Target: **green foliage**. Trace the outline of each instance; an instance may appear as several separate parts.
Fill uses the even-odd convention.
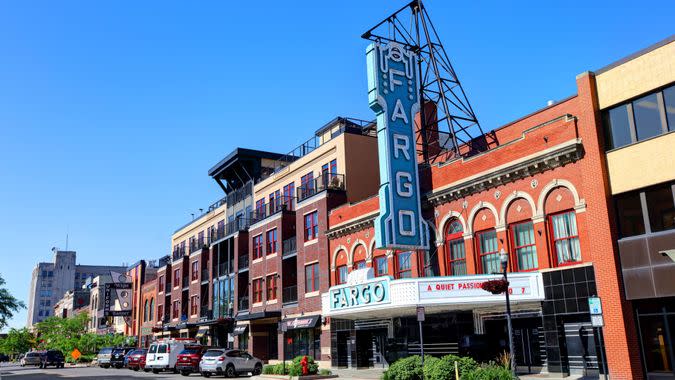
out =
[[[473,358],[469,357],[462,357],[450,354],[441,358],[441,360],[447,363],[451,366],[452,370],[452,376],[447,378],[450,379],[455,380],[455,362],[457,362],[458,369],[460,376],[460,378],[464,375],[476,369],[479,365]]]
[[[383,376],[383,380],[421,380],[423,373],[421,362],[421,358],[416,355],[414,356],[410,356],[406,358],[400,359],[393,363],[385,372]],[[427,356],[426,355],[425,360],[431,357]]]
[[[502,366],[491,364],[479,367],[472,371],[468,373],[461,376],[462,380],[513,380],[514,378],[510,371]]]
[[[0,340],[0,353],[15,356],[26,352],[35,347],[35,339],[31,332],[25,328],[21,329],[17,329],[11,328],[6,337]]]
[[[326,376],[328,376],[332,374],[332,371],[328,369],[319,369],[319,375]]]
[[[0,274],[0,330],[7,326],[7,321],[13,317],[14,313],[18,312],[21,309],[25,308],[25,304],[21,301],[17,299],[9,293],[9,290],[3,287],[6,282]]]
[[[290,364],[288,374],[292,376],[298,376],[302,375],[302,368],[301,361],[304,356],[296,356]],[[318,365],[312,356],[307,356],[308,360],[308,374],[313,375],[318,374]]]
[[[86,326],[88,321],[88,317],[87,313],[82,313],[70,318],[49,317],[36,325],[36,332],[38,337],[37,346],[40,349],[56,349],[63,352],[67,362],[75,362],[70,354],[76,347],[84,356],[78,361],[84,361],[94,357],[102,347],[117,346],[123,346],[128,338],[121,334],[115,334],[99,335],[86,332]]]
[[[267,365],[263,367],[263,374],[268,374],[285,375],[289,373],[289,365],[285,365],[282,363],[278,363],[280,364],[271,365]]]
[[[454,373],[454,362],[443,360],[435,357],[431,357],[427,356],[425,359],[423,371],[425,380],[450,380],[455,378]]]

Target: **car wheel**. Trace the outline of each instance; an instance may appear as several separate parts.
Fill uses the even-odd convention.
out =
[[[190,372],[186,371],[181,371],[181,375],[184,376],[189,376],[190,374]]]
[[[139,371],[139,368],[138,367],[134,367],[133,370],[134,371]]]
[[[210,373],[206,372],[202,372],[202,376],[206,378],[208,378],[212,375]]]
[[[159,369],[152,369],[152,371],[154,374],[158,374],[159,373]]]
[[[227,366],[225,372],[225,376],[228,377],[233,378],[231,377],[236,377],[236,372],[234,366],[230,364],[230,365]]]
[[[259,363],[255,365],[254,369],[252,374],[255,376],[260,375],[262,372],[262,365]]]

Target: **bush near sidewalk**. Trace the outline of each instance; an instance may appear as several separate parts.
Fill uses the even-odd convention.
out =
[[[513,378],[509,370],[503,367],[492,363],[480,366],[474,359],[467,357],[461,357],[454,355],[447,355],[441,358],[429,356],[425,356],[423,367],[419,356],[412,356],[398,360],[391,365],[384,373],[382,379],[385,380],[512,380]],[[460,379],[455,379],[455,363],[457,363]]]

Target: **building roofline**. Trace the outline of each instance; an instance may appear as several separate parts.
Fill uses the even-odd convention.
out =
[[[213,177],[224,170],[234,162],[238,156],[245,156],[257,158],[265,158],[275,160],[279,159],[282,155],[282,154],[266,151],[237,147],[230,153],[226,157],[221,160],[208,171],[208,175]]]
[[[675,33],[666,38],[647,47],[618,60],[603,67],[593,72],[598,75],[608,71],[614,68],[637,58],[650,52],[666,45],[672,42],[675,42]]]

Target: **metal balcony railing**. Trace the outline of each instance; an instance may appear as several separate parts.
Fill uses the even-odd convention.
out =
[[[229,193],[228,193],[226,202],[227,202],[228,207],[231,207],[237,203],[243,200],[247,197],[253,195],[253,182],[249,181],[240,188]]]
[[[283,240],[282,245],[282,257],[286,257],[295,254],[297,251],[297,239],[294,235],[293,237]]]
[[[208,281],[209,279],[209,270],[207,269],[202,269],[201,272],[201,280],[204,281]]]
[[[240,217],[236,219],[229,222],[225,226],[225,236],[232,234],[236,232],[246,231],[250,225],[252,221],[248,218]]]
[[[251,212],[250,219],[251,219],[251,223],[255,223],[285,210],[293,211],[295,206],[295,198],[288,196],[280,196],[272,201],[265,204],[255,210]]]
[[[186,251],[185,247],[178,247],[172,251],[172,259],[175,260],[181,259],[181,258],[185,256],[186,252]]]
[[[206,306],[201,306],[200,309],[200,319],[209,320],[213,319],[213,311],[208,308],[210,307]]]
[[[218,276],[223,276],[227,274],[227,264],[219,264],[218,267]]]
[[[313,180],[297,189],[297,198],[299,202],[325,190],[332,190],[345,191],[345,176],[342,174],[324,173]]]
[[[225,226],[223,225],[209,231],[208,242],[210,244],[221,239],[225,237]]]
[[[241,269],[245,269],[249,267],[249,254],[239,255],[238,265],[238,269],[243,270]]]
[[[202,236],[202,239],[196,238],[191,241],[189,245],[189,252],[192,253],[200,250],[205,247],[206,247],[206,242],[204,238]]]
[[[189,287],[189,277],[187,276],[183,276],[182,281],[182,287],[185,288]]]
[[[283,288],[282,291],[282,303],[285,304],[295,303],[298,301],[297,286],[298,285],[291,285],[293,286],[288,286]]]

